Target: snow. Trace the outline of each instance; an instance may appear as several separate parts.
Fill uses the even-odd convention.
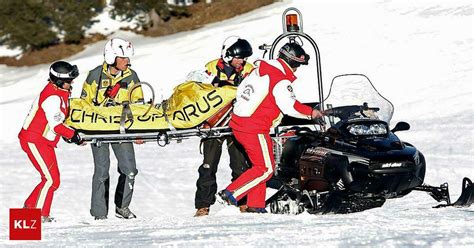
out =
[[[43,225],[43,241],[8,241],[8,209],[22,207],[24,200],[40,179],[19,145],[16,136],[33,100],[44,86],[48,72],[48,64],[30,67],[13,68],[0,65],[0,112],[3,116],[0,125],[2,179],[0,185],[0,246],[11,246],[259,246],[375,246],[398,247],[403,246],[472,247],[474,243],[474,207],[467,208],[431,209],[437,203],[424,193],[414,192],[403,198],[387,201],[383,207],[349,215],[313,215],[305,214],[294,216],[239,214],[236,209],[218,204],[212,205],[210,217],[193,218],[195,185],[197,169],[201,162],[198,139],[190,139],[161,148],[154,144],[135,146],[139,173],[136,180],[134,197],[130,207],[139,218],[127,221],[115,218],[111,210],[108,221],[94,222],[89,214],[90,191],[93,166],[90,148],[60,143],[57,152],[61,173],[61,185],[54,198],[52,212],[57,222]],[[295,0],[276,3],[240,16],[196,30],[157,38],[144,37],[123,31],[116,32],[110,37],[122,37],[131,40],[135,46],[136,56],[132,58],[132,65],[142,80],[152,83],[157,94],[167,98],[189,71],[201,68],[208,61],[219,56],[221,43],[228,36],[236,34],[249,40],[254,47],[252,61],[263,55],[256,47],[263,43],[271,43],[281,32],[281,13],[289,6],[300,8],[304,18],[304,31],[315,39],[320,50],[325,94],[334,76],[345,73],[362,73],[367,75],[382,94],[395,105],[395,113],[392,125],[401,120],[411,123],[411,130],[397,134],[404,140],[413,144],[423,152],[427,160],[426,182],[433,185],[449,182],[452,199],[456,199],[460,193],[461,181],[464,176],[474,178],[473,162],[474,158],[473,24],[474,7],[470,1],[391,1],[369,0],[356,2]],[[103,41],[89,46],[82,52],[68,59],[79,66],[81,74],[77,81],[72,95],[78,96],[88,71],[102,62]],[[304,101],[312,101],[317,96],[312,63],[307,70],[301,69],[295,91],[298,98]],[[227,155],[224,151],[218,174],[219,189],[225,187],[231,178]],[[111,195],[117,182],[116,159],[111,157]]]
[[[2,45],[4,46],[0,46],[0,56],[17,56],[21,54],[21,49],[10,49],[6,47],[8,46]]]
[[[129,22],[124,22],[117,20],[113,19],[110,15],[110,13],[113,8],[114,7],[108,4],[101,13],[93,18],[94,24],[85,32],[86,36],[91,34],[98,33],[105,35],[110,35],[116,32],[122,28],[125,29],[134,29],[138,27],[138,23],[135,19]]]

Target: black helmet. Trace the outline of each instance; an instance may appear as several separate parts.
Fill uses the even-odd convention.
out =
[[[249,42],[236,36],[232,36],[227,38],[224,42],[221,53],[221,57],[223,58],[226,63],[230,63],[232,59],[232,58],[236,57],[245,58],[250,57],[253,53],[252,48]]]
[[[287,43],[283,46],[280,48],[278,56],[280,58],[287,62],[290,66],[290,67],[295,68],[299,67],[301,65],[308,65],[308,62],[310,57],[309,55],[305,53],[304,49],[298,44],[294,42],[292,43]]]
[[[79,72],[77,66],[64,61],[56,61],[50,66],[49,75],[49,79],[52,83],[61,88],[63,87],[64,83],[69,83],[79,75]]]

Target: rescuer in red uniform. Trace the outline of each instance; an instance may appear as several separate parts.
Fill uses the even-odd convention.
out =
[[[77,131],[67,126],[63,123],[68,113],[68,100],[72,87],[73,79],[79,75],[78,68],[64,61],[57,61],[50,66],[49,75],[49,82],[32,104],[31,108],[28,115],[18,136],[23,150],[27,153],[28,157],[41,176],[41,181],[35,188],[27,199],[24,204],[24,208],[41,208],[42,222],[53,222],[53,218],[49,216],[54,192],[59,186],[60,182],[60,176],[56,157],[54,149],[58,142],[60,137],[64,137],[67,141],[82,145],[83,142]]]
[[[300,65],[308,65],[309,56],[298,43],[292,42],[284,45],[280,50],[277,60],[261,60],[256,62],[257,68],[238,86],[236,101],[230,123],[234,135],[238,142],[243,145],[246,152],[250,159],[252,167],[246,171],[218,195],[228,203],[235,205],[242,197],[247,196],[247,212],[265,212],[265,201],[266,183],[272,176],[275,167],[272,143],[269,133],[271,128],[280,118],[283,113],[298,118],[304,118],[309,119],[323,117],[321,112],[297,101],[293,92],[292,83],[296,78],[294,73]]]

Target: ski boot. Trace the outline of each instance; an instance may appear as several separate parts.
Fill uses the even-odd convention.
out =
[[[248,207],[247,205],[241,205],[240,204],[239,209],[241,213],[245,213]]]
[[[268,213],[266,209],[264,208],[259,208],[247,207],[244,212],[243,210],[242,213]]]
[[[197,209],[196,213],[195,213],[194,217],[198,217],[205,216],[209,215],[209,211],[210,211],[209,207],[204,207],[206,208],[201,208]]]
[[[55,218],[54,218],[50,216],[41,216],[41,222],[43,223],[47,223],[56,222]]]
[[[231,192],[225,189],[219,192],[218,191],[217,198],[216,196],[218,202],[222,204],[228,205],[232,205],[237,206],[237,201],[233,196]]]
[[[116,212],[115,216],[119,218],[127,219],[131,219],[136,218],[136,215],[127,207],[120,208],[116,207]]]

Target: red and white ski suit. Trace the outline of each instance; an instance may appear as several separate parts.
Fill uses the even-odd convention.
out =
[[[281,120],[282,113],[298,118],[311,118],[312,108],[301,103],[295,99],[291,85],[296,78],[288,64],[280,59],[275,60],[263,60],[257,61],[257,67],[238,87],[236,101],[233,114],[230,122],[230,126],[236,139],[243,145],[250,159],[252,167],[245,172],[226,188],[238,200],[247,195],[247,206],[255,208],[265,208],[265,202],[266,182],[272,177],[274,169],[274,163],[272,142],[269,133],[272,126]]]
[[[59,141],[60,135],[69,139],[74,136],[74,130],[63,124],[68,112],[69,104],[68,106],[69,91],[58,87],[49,82],[34,102],[18,136],[23,150],[27,153],[28,157],[41,176],[41,181],[35,188],[27,199],[23,205],[27,208],[40,208],[42,216],[49,216],[54,191],[59,187],[60,181],[60,177],[55,153],[54,149]]]

